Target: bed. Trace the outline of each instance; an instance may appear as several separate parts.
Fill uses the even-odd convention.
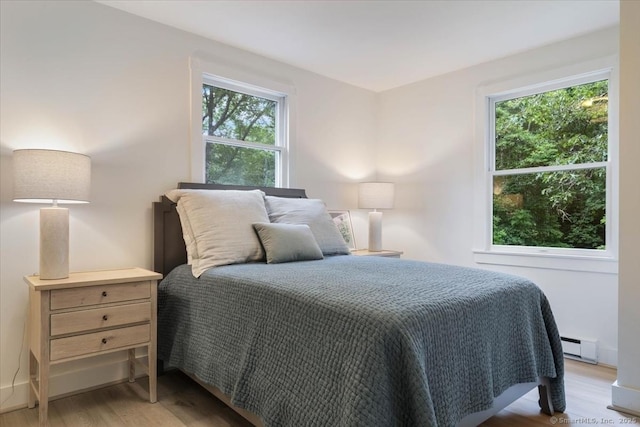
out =
[[[537,386],[543,413],[565,410],[562,351],[559,336],[546,296],[533,284],[522,278],[475,269],[398,259],[336,255],[280,263],[246,262],[206,269],[196,278],[187,257],[183,227],[174,202],[163,196],[154,205],[154,269],[165,276],[159,287],[158,332],[159,365],[179,368],[257,426],[476,426]],[[304,190],[261,188],[271,200],[307,198]],[[180,183],[178,189],[252,191],[249,187]]]

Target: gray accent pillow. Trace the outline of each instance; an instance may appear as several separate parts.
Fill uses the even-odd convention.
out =
[[[323,254],[314,237],[309,226],[305,225],[283,224],[257,223],[253,225],[259,237],[266,254],[267,263],[271,264],[307,260],[316,260],[323,259]]]
[[[269,196],[265,196],[265,204],[269,218],[271,223],[299,224],[305,224],[309,226],[321,250],[324,255],[350,254],[349,249],[341,234],[326,209],[324,202],[318,199],[298,199]]]

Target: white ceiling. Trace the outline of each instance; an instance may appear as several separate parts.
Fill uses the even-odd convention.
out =
[[[97,0],[103,4],[224,43],[370,90],[380,91],[403,85],[614,25],[619,24],[619,0],[510,0],[322,1],[297,0],[290,1]]]

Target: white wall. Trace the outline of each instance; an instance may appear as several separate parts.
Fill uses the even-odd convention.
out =
[[[620,210],[621,233],[620,237],[619,294],[619,360],[617,381],[612,387],[612,403],[616,406],[640,415],[640,264],[640,250],[638,246],[640,242],[640,223],[639,219],[640,205],[640,167],[640,120],[640,54],[640,2],[622,1],[621,6],[620,65],[621,82],[620,153],[621,162],[620,169],[621,191]]]
[[[474,231],[474,146],[476,142],[474,110],[476,103],[476,91],[479,87],[547,70],[618,54],[618,27],[606,30],[451,73],[381,93],[378,98],[378,169],[381,176],[397,183],[398,193],[395,209],[385,214],[385,246],[404,250],[407,258],[488,268],[525,276],[535,281],[548,296],[561,332],[565,335],[597,340],[599,344],[600,362],[616,365],[617,335],[617,275],[474,264],[472,251]]]
[[[23,148],[54,148],[85,153],[92,157],[92,203],[70,206],[70,265],[71,271],[139,266],[152,267],[152,230],[151,203],[179,181],[189,181],[189,56],[198,51],[247,73],[256,73],[295,87],[297,99],[297,141],[292,141],[293,151],[291,186],[305,188],[311,197],[323,198],[330,208],[353,208],[355,204],[355,182],[374,173],[374,93],[192,35],[93,2],[75,1],[21,2],[1,1],[0,91],[1,95],[0,174],[0,402],[10,396],[12,379],[20,361],[15,393],[0,409],[26,404],[27,354],[22,341],[22,329],[27,307],[27,287],[21,278],[38,270],[38,205],[12,203],[12,150]],[[118,354],[53,367],[52,395],[124,378],[123,356]],[[90,369],[99,365],[104,369]]]
[[[11,151],[20,148],[57,148],[90,154],[93,162],[92,204],[71,207],[71,270],[83,270],[134,266],[151,267],[151,202],[177,182],[189,179],[189,56],[199,50],[223,63],[295,86],[298,109],[291,185],[306,188],[310,196],[325,199],[331,208],[355,209],[356,181],[375,177],[396,181],[396,209],[384,213],[384,247],[403,250],[409,258],[473,266],[473,160],[475,91],[478,85],[618,53],[618,29],[612,29],[376,94],[145,20],[99,4],[87,2],[1,2],[0,121],[0,401],[10,394],[11,379],[21,360],[16,392],[0,410],[26,403],[26,352],[21,343],[28,291],[21,278],[38,270],[38,206],[12,203]],[[534,279],[550,298],[560,328],[565,334],[598,339],[603,362],[616,364],[618,275],[504,267],[500,269]],[[124,378],[123,357],[111,355],[56,367],[52,390],[56,394]],[[354,225],[359,246],[366,246],[366,212],[355,211]],[[637,282],[629,282],[630,306],[637,308]],[[622,178],[639,182],[637,167]],[[638,278],[631,266],[627,277]]]

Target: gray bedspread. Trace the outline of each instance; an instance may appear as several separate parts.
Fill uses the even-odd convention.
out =
[[[559,335],[547,299],[539,288],[524,278],[481,270],[381,257],[335,256],[323,260],[276,264],[246,264],[214,268],[195,280],[188,266],[177,267],[159,286],[158,358],[220,388],[235,404],[261,416],[266,426],[304,427],[309,426],[452,426],[467,414],[489,408],[494,397],[516,383],[536,381],[539,376],[552,377],[551,388],[555,410],[564,411],[563,359]]]

